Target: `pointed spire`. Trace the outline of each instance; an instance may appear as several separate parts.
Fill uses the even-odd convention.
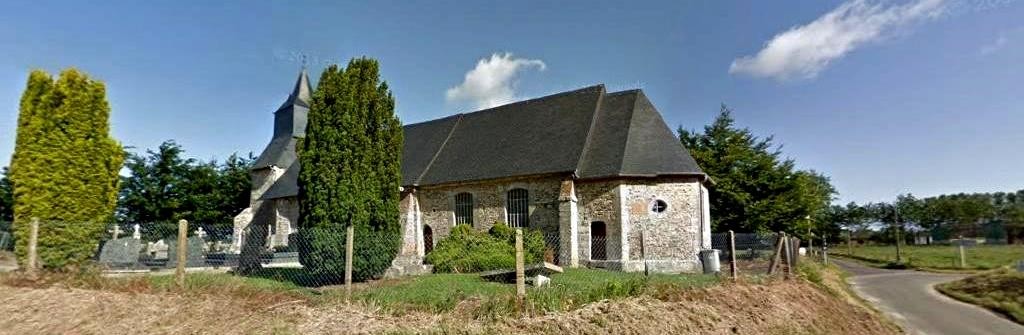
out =
[[[306,68],[303,66],[292,92],[289,97],[279,109],[283,109],[291,105],[297,104],[308,107],[311,100],[311,88]]]
[[[311,96],[312,90],[306,69],[303,67],[293,89],[287,100],[281,105],[275,113],[275,119],[274,138],[283,137],[289,138],[304,137],[308,110],[311,103]]]

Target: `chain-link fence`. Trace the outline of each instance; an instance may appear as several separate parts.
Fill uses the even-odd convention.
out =
[[[723,273],[730,275],[734,268],[738,275],[770,275],[789,272],[793,270],[802,258],[809,258],[823,261],[827,256],[820,246],[814,247],[803,244],[807,242],[782,233],[712,233],[712,249],[718,250]]]
[[[176,267],[175,257],[178,233],[177,223],[157,223],[128,224],[39,220],[37,224],[36,249],[40,266],[54,268],[83,263],[94,263],[109,270],[127,270],[134,271],[167,269]],[[216,267],[224,265],[224,257],[217,257],[229,249],[231,238],[231,226],[222,224],[198,224],[189,226],[188,239],[189,267]],[[0,222],[0,252],[13,252],[17,244],[26,251],[18,251],[23,257],[26,253],[29,241],[31,222],[25,222],[22,233],[15,234],[13,225],[8,222]],[[25,241],[18,241],[15,236],[22,237]]]
[[[14,235],[12,229],[12,223],[8,221],[0,221],[0,252],[8,252],[13,251],[14,247]]]
[[[993,269],[1010,265],[1024,257],[1024,246],[1001,243],[982,237],[960,237],[938,241],[910,236],[901,239],[901,243],[897,244],[895,240],[883,241],[856,238],[847,232],[840,243],[831,247],[831,252],[836,255],[894,268],[921,268],[945,270],[957,270],[961,269],[980,270]]]

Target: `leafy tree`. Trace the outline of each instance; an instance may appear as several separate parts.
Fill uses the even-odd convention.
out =
[[[174,221],[185,204],[185,194],[180,186],[187,183],[190,167],[194,160],[182,158],[183,148],[172,140],[163,142],[156,150],[146,150],[146,156],[135,154],[129,154],[125,166],[129,174],[123,181],[123,186],[120,193],[120,211],[121,221],[125,223],[149,223],[165,221]]]
[[[253,161],[252,155],[245,159],[233,153],[222,165],[215,161],[203,162],[183,157],[185,150],[172,140],[164,141],[156,150],[147,150],[145,155],[130,154],[125,166],[129,173],[123,180],[119,205],[119,218],[122,223],[139,223],[146,238],[151,239],[163,238],[176,234],[176,222],[180,219],[190,220],[190,224],[201,225],[216,238],[229,234],[234,216],[248,206],[251,186],[248,171]]]
[[[710,175],[715,184],[710,188],[710,195],[713,229],[720,231],[728,230],[743,231],[777,231],[784,230],[803,235],[807,230],[822,225],[827,218],[828,207],[835,192],[827,177],[814,171],[797,170],[793,159],[783,159],[779,148],[774,145],[772,137],[758,138],[749,129],[736,127],[730,110],[723,105],[719,115],[712,124],[704,127],[703,134],[679,128],[680,141],[691,153],[704,172]]]
[[[387,268],[397,252],[400,235],[398,204],[400,181],[400,159],[403,139],[401,125],[394,113],[394,99],[386,83],[380,81],[378,61],[366,58],[352,59],[345,69],[332,65],[323,72],[312,100],[305,137],[298,147],[301,168],[299,176],[300,222],[300,261],[310,271],[325,278],[340,279],[343,273],[343,245],[345,226],[354,225],[356,234],[353,274],[357,281],[377,277]]]
[[[2,176],[0,176],[0,221],[6,221],[8,222],[13,220],[13,191],[10,183],[9,174],[9,169],[5,166],[2,170]]]
[[[69,69],[61,72],[56,82],[44,71],[31,71],[25,91],[21,99],[15,148],[10,170],[10,179],[13,186],[16,245],[16,254],[24,262],[31,218],[39,218],[44,224],[40,226],[38,247],[43,266],[58,268],[88,260],[95,254],[106,223],[112,219],[116,205],[119,180],[118,174],[124,159],[123,149],[109,134],[109,118],[110,108],[106,100],[104,84],[74,69]]]

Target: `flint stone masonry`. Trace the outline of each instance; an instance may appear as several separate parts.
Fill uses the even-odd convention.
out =
[[[561,177],[545,177],[534,179],[521,179],[501,180],[488,182],[424,188],[417,191],[423,224],[430,226],[433,231],[435,243],[448,236],[455,224],[454,201],[455,195],[464,192],[473,194],[473,228],[480,230],[488,230],[497,222],[506,223],[506,199],[508,190],[520,188],[528,190],[529,200],[529,228],[540,229],[546,234],[558,234],[558,199]]]
[[[671,178],[641,179],[637,178],[577,184],[581,207],[580,240],[580,258],[588,265],[630,271],[675,272],[694,272],[700,269],[698,254],[702,248],[710,247],[710,219],[704,216],[704,210],[707,206],[706,192],[698,180],[689,178]],[[607,260],[594,259],[591,248],[593,242],[591,228],[594,221],[605,222],[607,239],[596,243],[605,242]],[[669,205],[663,213],[655,213],[652,208],[655,200],[661,200]]]

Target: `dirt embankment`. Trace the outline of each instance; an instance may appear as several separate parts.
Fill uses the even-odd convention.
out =
[[[79,334],[264,334],[443,333],[613,334],[895,334],[899,330],[869,310],[842,296],[801,280],[760,284],[726,284],[704,289],[683,292],[672,296],[644,297],[598,302],[574,311],[527,318],[492,321],[471,320],[457,313],[435,314],[418,313],[396,316],[381,313],[368,306],[319,306],[300,301],[287,301],[260,304],[219,296],[178,296],[169,294],[125,293],[59,288],[35,289],[0,286],[0,334],[66,333]]]

